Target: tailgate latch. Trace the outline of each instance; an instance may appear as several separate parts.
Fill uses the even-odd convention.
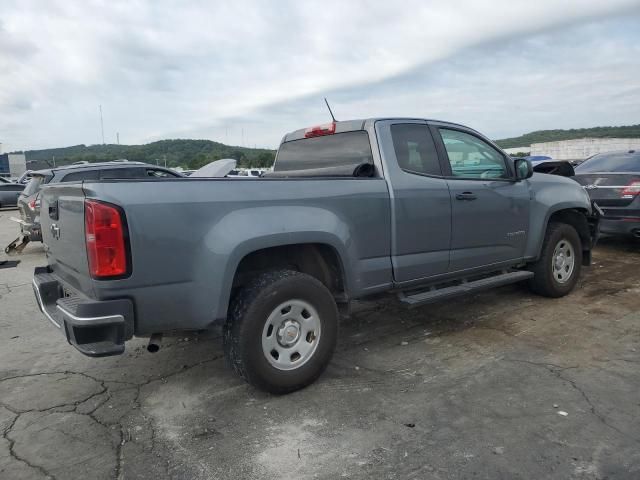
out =
[[[48,209],[49,215],[50,218],[54,220],[59,220],[59,215],[58,202],[56,199],[56,201],[50,204],[49,205]]]

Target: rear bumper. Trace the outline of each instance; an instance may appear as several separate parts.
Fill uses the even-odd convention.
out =
[[[37,267],[34,272],[33,287],[37,303],[44,316],[67,338],[68,342],[85,355],[93,357],[108,356],[122,354],[125,349],[125,341],[133,337],[134,313],[132,300],[126,299],[109,300],[97,301],[76,292],[71,293],[47,267]]]
[[[613,218],[605,217],[600,220],[600,229],[602,233],[613,235],[628,235],[640,237],[640,217],[631,217]]]

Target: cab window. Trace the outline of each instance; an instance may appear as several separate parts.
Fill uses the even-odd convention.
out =
[[[427,126],[422,124],[395,124],[391,126],[391,134],[395,152],[398,163],[401,169],[408,173],[426,175],[441,176],[442,172],[434,142],[431,134]]]
[[[503,179],[510,178],[510,174],[507,168],[504,156],[489,144],[479,138],[467,133],[452,129],[440,128],[439,130],[447,153],[453,177],[477,179]]]

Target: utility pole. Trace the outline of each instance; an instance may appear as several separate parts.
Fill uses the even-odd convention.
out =
[[[105,144],[104,129],[103,120],[102,107],[103,106],[99,105],[100,119],[101,126],[102,142],[103,146]]]
[[[119,134],[119,132],[117,132],[116,135],[117,144],[120,145]]]
[[[56,167],[55,156],[52,156],[52,160],[54,168]]]

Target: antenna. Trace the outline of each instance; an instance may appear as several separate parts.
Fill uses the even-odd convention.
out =
[[[102,142],[103,146],[105,144],[104,131],[103,118],[102,111],[102,107],[103,106],[99,105],[100,117],[101,128],[102,138]]]
[[[337,121],[334,115],[328,102],[326,97],[325,96],[324,100],[329,111],[331,116],[334,123],[337,122]]]

